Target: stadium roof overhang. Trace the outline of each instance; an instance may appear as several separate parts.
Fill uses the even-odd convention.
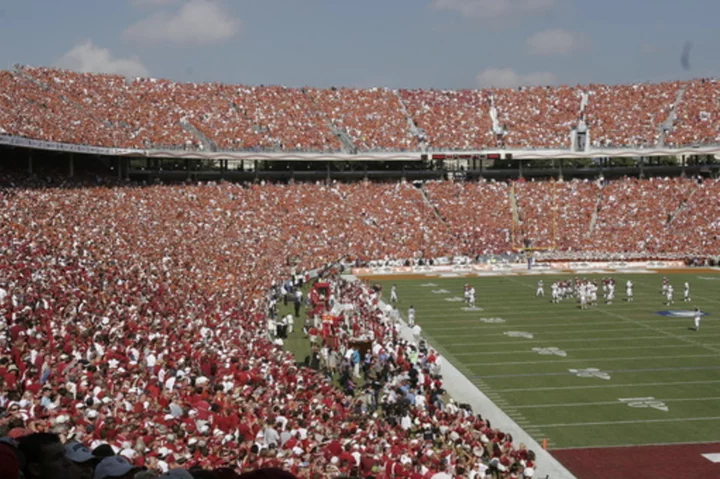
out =
[[[541,160],[561,158],[618,157],[650,157],[692,155],[720,155],[720,145],[677,148],[608,148],[600,149],[590,148],[585,151],[572,151],[568,149],[500,149],[451,151],[447,150],[392,152],[361,152],[355,153],[329,152],[277,152],[255,151],[219,151],[215,152],[179,150],[150,150],[109,148],[43,141],[5,135],[0,135],[0,145],[42,150],[95,155],[152,158],[215,160],[257,160],[280,161],[419,161],[436,155],[445,156],[445,159],[480,157],[491,155],[500,155],[502,159],[510,158],[517,160]]]

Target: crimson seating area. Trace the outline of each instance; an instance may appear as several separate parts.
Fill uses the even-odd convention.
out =
[[[115,75],[79,73],[49,68],[17,67],[11,71],[0,71],[0,133],[35,139],[93,146],[127,148],[252,150],[327,152],[350,148],[360,151],[393,151],[416,150],[424,146],[437,150],[460,150],[498,148],[571,148],[570,131],[582,123],[589,129],[591,144],[596,147],[654,147],[664,138],[666,146],[681,146],[717,144],[720,137],[719,82],[705,79],[650,84],[616,85],[589,85],[476,90],[409,90],[333,88],[329,89],[184,83],[158,79],[128,79]],[[348,138],[345,146],[339,137]]]
[[[49,187],[32,180],[0,178],[2,185],[16,184],[0,190],[0,406],[10,415],[0,423],[0,433],[20,438],[32,432],[51,431],[94,448],[107,444],[130,464],[163,471],[194,466],[210,469],[229,467],[243,472],[260,467],[282,467],[303,478],[359,472],[384,477],[429,477],[445,470],[478,478],[495,469],[501,478],[533,475],[534,454],[484,419],[440,398],[442,357],[432,350],[419,357],[417,344],[401,339],[379,306],[377,293],[361,285],[340,280],[330,269],[326,276],[339,303],[352,304],[357,320],[344,330],[334,348],[345,359],[351,334],[374,338],[367,369],[382,378],[379,410],[365,394],[346,395],[320,372],[296,365],[293,356],[267,335],[268,290],[296,273],[342,259],[358,261],[431,258],[505,253],[528,238],[534,245],[569,252],[621,254],[716,254],[720,245],[720,182],[676,178],[624,179],[603,184],[587,181],[551,182],[430,182],[419,188],[407,183],[204,185],[133,187],[129,186]],[[398,384],[412,388],[413,402],[392,422],[391,406],[398,401]],[[422,379],[406,382],[409,369],[415,369]],[[461,446],[468,454],[458,456],[448,442]],[[350,363],[342,359],[340,369],[350,370]]]

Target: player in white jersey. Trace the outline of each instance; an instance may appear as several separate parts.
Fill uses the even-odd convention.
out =
[[[695,331],[699,331],[701,319],[702,317],[702,313],[698,307],[695,308],[694,319]]]
[[[537,285],[536,296],[537,297],[544,297],[544,285],[542,280],[539,280]]]
[[[626,284],[626,293],[628,303],[633,301],[633,284],[629,279]]]
[[[673,303],[673,293],[674,291],[672,285],[668,285],[667,287],[666,294],[666,305],[674,304]]]
[[[606,304],[611,304],[614,299],[615,295],[615,285],[614,280],[609,280],[607,286],[608,291],[607,293],[606,300]]]
[[[395,303],[399,301],[398,298],[396,285],[393,284],[391,288],[390,299],[391,303]]]
[[[557,282],[553,282],[551,285],[551,300],[554,304],[559,302],[559,290],[560,290],[559,286]]]
[[[415,322],[415,310],[413,306],[411,305],[408,310],[408,323],[410,327],[414,326]]]
[[[468,291],[468,303],[469,307],[474,308],[475,308],[476,298],[476,292],[474,287],[470,287]]]
[[[684,302],[687,302],[691,301],[690,292],[690,287],[689,282],[685,282],[684,285]]]

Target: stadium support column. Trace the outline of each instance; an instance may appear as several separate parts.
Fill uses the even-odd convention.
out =
[[[28,174],[32,175],[33,173],[33,163],[32,150],[30,149],[28,149]]]
[[[643,179],[645,178],[644,169],[644,157],[641,156],[639,159],[639,165],[640,171],[639,176],[642,180]]]
[[[518,160],[518,178],[521,179],[523,178],[523,162],[522,160]]]
[[[565,161],[561,158],[560,157],[558,164],[559,169],[558,172],[558,178],[559,180],[563,180],[563,161]]]
[[[682,171],[681,174],[684,179],[686,176],[686,156],[682,154],[680,158]]]
[[[70,151],[69,155],[68,174],[69,178],[73,178],[74,176],[74,153]]]

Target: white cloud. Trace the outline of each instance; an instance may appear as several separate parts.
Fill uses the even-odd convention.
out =
[[[91,40],[86,40],[85,42],[78,44],[56,61],[55,66],[81,72],[104,73],[117,74],[134,77],[139,76],[148,76],[149,73],[146,67],[136,58],[114,58],[110,50],[96,46]]]
[[[495,19],[501,17],[507,17],[519,15],[528,15],[547,12],[556,6],[558,0],[432,0],[431,5],[437,9],[457,12],[466,17],[482,19]]]
[[[225,11],[220,3],[208,0],[191,0],[174,12],[160,11],[132,25],[125,30],[124,34],[126,38],[138,41],[204,45],[220,42],[234,36],[240,30],[240,22]]]
[[[582,34],[561,29],[549,29],[537,33],[529,37],[526,42],[530,54],[547,56],[550,55],[567,55],[584,49],[589,47],[589,40]]]
[[[476,81],[479,87],[484,88],[492,87],[501,88],[514,88],[521,86],[539,85],[543,86],[557,83],[557,79],[554,74],[547,72],[535,72],[523,75],[509,68],[489,68],[476,75]]]

